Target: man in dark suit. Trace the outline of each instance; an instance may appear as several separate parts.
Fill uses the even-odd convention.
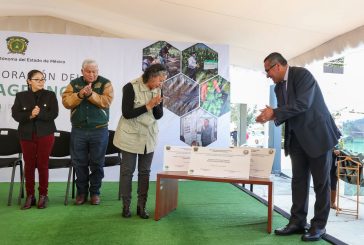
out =
[[[277,53],[272,53],[264,59],[264,67],[268,78],[272,79],[276,85],[275,90],[278,104],[277,108],[266,107],[256,119],[257,122],[264,123],[271,120],[278,126],[284,123],[285,127],[284,146],[285,154],[290,156],[292,164],[292,199],[291,216],[289,222],[285,227],[275,230],[275,235],[288,235],[298,233],[303,233],[302,238],[303,241],[314,241],[319,240],[326,232],[325,228],[330,210],[330,180],[331,154],[332,148],[336,145],[341,134],[335,124],[326,105],[318,83],[310,72],[304,68],[288,66],[287,62],[281,54]],[[310,182],[310,172],[312,176],[316,198],[314,216],[311,220],[311,225],[308,231],[307,218]]]

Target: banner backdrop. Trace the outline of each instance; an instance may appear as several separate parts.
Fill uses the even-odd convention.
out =
[[[71,127],[70,120],[70,111],[64,108],[61,102],[61,94],[71,80],[81,75],[81,65],[84,59],[89,58],[96,60],[99,66],[99,74],[111,80],[115,91],[114,98],[110,110],[110,120],[109,129],[115,130],[121,114],[122,88],[126,83],[142,75],[143,49],[152,45],[157,41],[95,37],[15,32],[0,32],[0,128],[17,128],[17,124],[11,116],[11,109],[17,92],[27,90],[26,77],[29,70],[36,69],[43,71],[47,80],[45,85],[47,89],[56,92],[59,105],[59,115],[55,122],[58,130],[70,131]],[[155,179],[155,174],[163,169],[163,145],[178,145],[185,146],[190,143],[181,140],[181,123],[182,117],[164,107],[164,116],[159,122],[159,139],[152,165],[151,179]],[[217,147],[229,147],[229,136],[230,112],[220,115],[214,118],[215,134],[215,140],[208,146]],[[218,75],[228,80],[228,45],[215,45],[205,44],[210,48],[218,53]],[[194,43],[169,42],[176,49],[182,51],[192,47]],[[118,171],[105,169],[105,180],[119,180]],[[64,176],[58,178],[50,175],[50,181],[65,180]],[[0,176],[0,181],[8,181],[8,177]],[[200,126],[200,121],[194,124]]]

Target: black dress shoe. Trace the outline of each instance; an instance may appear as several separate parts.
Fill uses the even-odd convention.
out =
[[[316,241],[320,240],[322,236],[326,233],[326,229],[325,228],[323,229],[313,228],[313,227],[309,229],[308,232],[303,235],[302,235],[301,239],[304,241]]]
[[[128,206],[123,206],[122,217],[126,218],[130,218],[131,216],[130,207]]]
[[[277,235],[286,236],[284,235],[299,234],[303,234],[307,231],[305,226],[301,226],[294,224],[290,224],[290,223],[284,227],[280,228],[275,230],[275,234]]]
[[[149,214],[146,210],[145,207],[139,206],[137,206],[137,215],[141,217],[143,219],[149,219]]]

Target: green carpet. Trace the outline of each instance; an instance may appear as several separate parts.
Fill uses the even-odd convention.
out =
[[[7,194],[9,183],[0,183],[0,240],[2,245],[9,244],[114,244],[234,244],[301,244],[300,235],[281,237],[266,233],[267,219],[267,207],[256,200],[230,184],[189,181],[184,181],[179,183],[179,201],[177,209],[159,221],[154,221],[155,189],[155,183],[151,182],[149,194],[148,209],[152,217],[146,221],[135,215],[136,199],[134,194],[132,209],[133,218],[127,219],[121,217],[121,202],[117,200],[118,184],[111,182],[103,183],[100,206],[94,206],[87,204],[80,206],[74,206],[72,198],[68,206],[63,205],[66,183],[50,183],[49,190],[50,203],[48,208],[40,210],[33,207],[29,210],[21,210],[16,204],[16,197],[19,186],[15,186],[13,205],[7,207]],[[288,220],[274,212],[273,229],[286,224]],[[326,244],[325,240],[314,244]],[[136,187],[134,182],[134,193],[136,192]]]

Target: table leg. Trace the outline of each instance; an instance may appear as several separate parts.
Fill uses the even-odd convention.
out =
[[[178,196],[178,179],[172,179],[160,178],[157,174],[156,192],[156,196],[155,215],[154,219],[157,221],[168,214],[169,213],[177,208]]]
[[[272,232],[272,228],[273,210],[274,206],[273,201],[273,183],[270,183],[268,186],[268,219],[267,232],[270,233]]]

